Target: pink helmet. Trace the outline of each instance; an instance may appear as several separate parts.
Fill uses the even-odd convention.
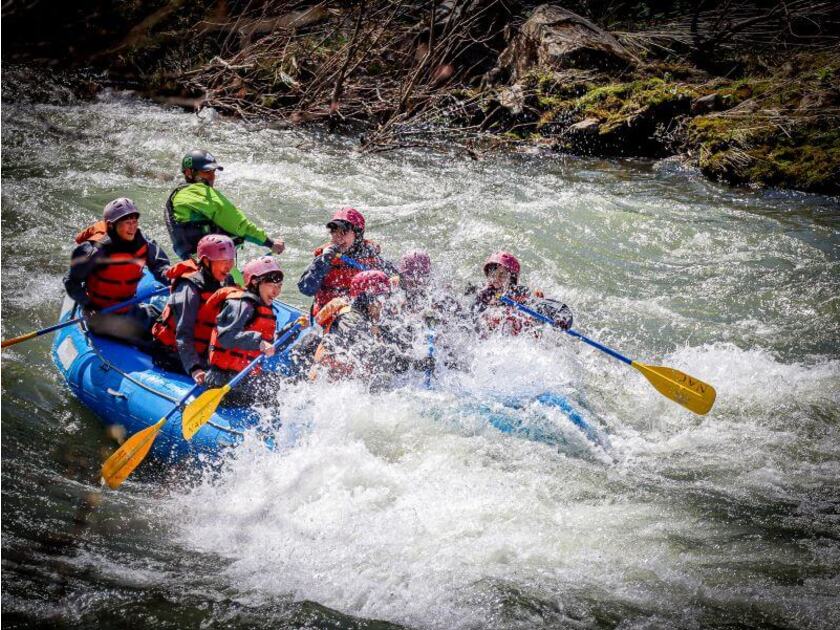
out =
[[[200,260],[205,257],[210,261],[235,260],[235,247],[231,238],[227,236],[219,234],[208,234],[200,239],[197,246],[197,256]]]
[[[431,261],[427,252],[420,249],[407,252],[401,258],[398,266],[400,275],[412,278],[418,278],[430,276],[431,271]]]
[[[369,270],[358,273],[352,278],[350,286],[350,297],[354,299],[361,295],[370,296],[376,296],[390,293],[391,287],[390,282],[387,276],[384,272],[377,270]]]
[[[250,284],[252,279],[261,277],[271,273],[279,274],[282,280],[284,274],[280,267],[271,256],[262,256],[245,264],[242,271],[246,287]]]
[[[325,225],[329,228],[335,226],[340,221],[350,224],[354,230],[361,232],[365,231],[365,219],[361,212],[351,207],[345,207],[335,212],[330,221]]]
[[[483,268],[485,275],[488,273],[488,267],[492,265],[500,265],[506,269],[514,276],[518,276],[520,271],[520,263],[514,255],[505,251],[500,251],[489,256],[485,262]]]
[[[140,212],[132,200],[125,197],[112,200],[104,207],[103,218],[106,222],[113,224],[130,215],[134,214],[139,216]]]

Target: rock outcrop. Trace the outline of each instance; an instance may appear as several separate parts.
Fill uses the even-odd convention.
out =
[[[499,69],[508,71],[511,82],[516,82],[535,67],[558,71],[570,68],[589,69],[594,68],[605,71],[623,70],[634,65],[637,61],[633,55],[620,44],[616,38],[590,21],[570,11],[558,6],[546,4],[538,6],[511,40],[509,45],[499,57]]]

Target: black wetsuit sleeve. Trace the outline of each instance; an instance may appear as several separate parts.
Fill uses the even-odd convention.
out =
[[[328,248],[319,256],[315,257],[308,267],[301,276],[298,282],[298,288],[301,293],[308,296],[314,296],[320,289],[324,278],[328,273],[331,267],[332,260],[336,255],[336,249]]]
[[[254,306],[244,299],[227,300],[217,319],[217,343],[221,346],[228,349],[259,350],[262,337],[257,331],[245,331],[246,327],[255,316]]]
[[[196,351],[194,343],[195,326],[199,310],[201,306],[201,299],[199,291],[191,282],[183,280],[177,283],[169,301],[169,306],[176,325],[176,330],[175,334],[177,351],[183,367],[187,374],[191,374],[195,369],[207,369],[206,361],[202,360]]]
[[[148,249],[147,260],[147,264],[155,279],[164,284],[168,284],[169,282],[165,275],[170,266],[170,261],[165,253],[154,240],[147,240]]]
[[[76,246],[72,254],[70,267],[64,277],[64,284],[67,294],[80,305],[85,306],[91,302],[86,292],[85,285],[87,279],[96,265],[97,258],[101,256],[101,250],[88,241]]]

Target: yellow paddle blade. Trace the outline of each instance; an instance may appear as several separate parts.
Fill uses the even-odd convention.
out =
[[[642,373],[653,386],[663,395],[697,414],[702,415],[706,414],[712,407],[716,397],[716,392],[713,386],[673,368],[658,366],[652,366],[633,361],[632,366]]]
[[[224,387],[207,390],[186,407],[182,416],[182,429],[183,435],[186,440],[190,440],[195,434],[212,416],[223,398],[231,389],[229,385],[222,386]]]
[[[101,470],[102,477],[110,488],[117,489],[123,482],[145,458],[151,447],[159,431],[166,422],[166,418],[162,418],[156,424],[136,433],[122,444],[119,449],[108,458],[104,463]]]

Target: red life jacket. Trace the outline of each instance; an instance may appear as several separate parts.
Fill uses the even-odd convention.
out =
[[[254,301],[255,315],[243,330],[258,332],[265,341],[272,342],[274,338],[276,329],[276,317],[272,307],[264,305],[260,299],[256,301],[253,295],[238,287],[225,287],[215,293],[229,290],[222,301],[238,299],[247,299]],[[247,350],[235,348],[225,348],[218,344],[218,330],[215,325],[210,338],[209,355],[209,361],[210,365],[222,370],[239,372],[247,366],[250,362],[261,354],[259,350]],[[261,370],[258,365],[251,374],[257,374]]]
[[[329,271],[323,279],[320,287],[314,298],[312,312],[314,316],[326,304],[336,297],[345,297],[349,295],[350,284],[353,277],[362,271],[343,262],[337,255],[333,260]],[[379,245],[369,240],[364,240],[362,249],[365,250],[366,256],[354,258],[358,263],[369,269],[380,269],[380,261],[379,257],[380,249]],[[320,256],[331,243],[327,243],[316,249],[314,253],[315,257]]]
[[[91,242],[104,253],[97,259],[95,267],[85,281],[86,292],[94,308],[100,310],[130,299],[135,296],[137,287],[143,274],[143,270],[147,263],[148,243],[141,237],[141,243],[134,252],[113,252],[112,242],[107,232],[107,225],[105,221],[100,221],[85,229],[76,236],[75,243]],[[116,312],[123,313],[128,311],[130,307],[126,307]]]
[[[194,343],[195,349],[199,356],[203,358],[207,356],[212,332],[216,325],[216,320],[222,304],[229,294],[239,287],[223,287],[217,290],[204,290],[199,293],[201,304],[197,313],[194,331]],[[154,325],[152,329],[152,336],[163,345],[176,351],[176,321],[168,302],[160,318]],[[190,259],[179,263],[171,267],[166,274],[170,280],[173,291],[178,279],[183,278],[194,283],[199,286],[201,271],[198,263]]]
[[[483,312],[483,319],[487,332],[494,332],[499,330],[511,336],[517,336],[525,330],[533,330],[535,336],[539,337],[539,330],[535,328],[534,320],[511,306],[507,306],[500,303],[494,303]],[[532,293],[528,289],[520,292],[509,294],[510,299],[525,305],[530,297],[544,297],[542,291],[537,290]]]

